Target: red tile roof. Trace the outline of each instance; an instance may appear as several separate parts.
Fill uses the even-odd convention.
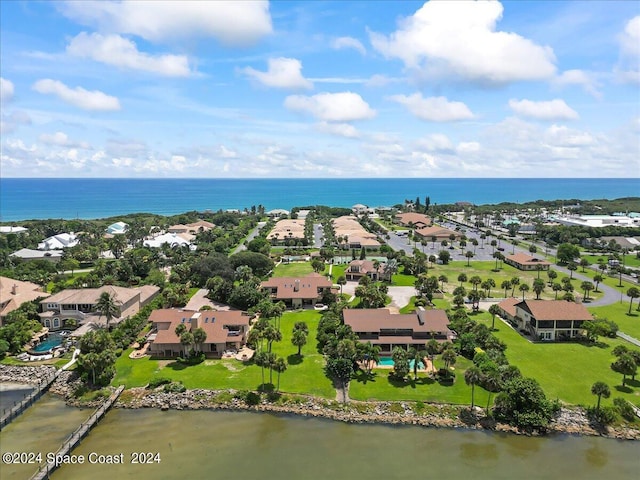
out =
[[[544,265],[549,266],[552,264],[546,260],[540,259],[520,252],[515,254],[506,256],[504,261],[509,261],[523,265]]]
[[[180,339],[175,333],[175,329],[179,324],[184,323],[188,330],[194,330],[199,327],[204,329],[207,334],[206,344],[213,343],[224,343],[228,341],[237,341],[238,335],[229,335],[229,330],[224,326],[243,326],[248,327],[250,318],[241,311],[217,311],[205,310],[197,312],[196,311],[175,309],[159,309],[152,312],[149,318],[150,321],[156,324],[171,324],[166,328],[160,328],[167,325],[159,325],[158,332],[154,341],[156,344],[180,344]]]

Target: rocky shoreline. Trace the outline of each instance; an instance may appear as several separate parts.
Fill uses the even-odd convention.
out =
[[[478,408],[472,414],[466,406],[435,404],[426,404],[419,402],[365,402],[351,401],[347,404],[305,395],[284,394],[273,397],[232,390],[212,390],[196,389],[178,393],[165,393],[162,386],[154,390],[135,388],[125,390],[116,403],[115,408],[154,408],[162,410],[196,410],[200,409],[262,412],[322,418],[350,423],[373,423],[395,425],[411,425],[441,428],[462,428],[532,435],[506,424],[498,423],[486,417],[483,410]],[[598,436],[629,440],[640,440],[640,430],[622,427],[594,426],[582,408],[561,408],[560,413],[544,432],[535,432],[533,435],[557,433]],[[89,403],[78,401],[72,393],[83,383],[73,371],[64,371],[50,387],[50,392],[62,396],[69,405],[96,408],[102,401],[101,397]],[[51,375],[56,370],[52,367],[18,367],[0,365],[0,381],[32,384]]]

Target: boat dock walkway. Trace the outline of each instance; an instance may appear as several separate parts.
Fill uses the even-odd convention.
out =
[[[34,391],[25,396],[22,400],[15,402],[11,408],[7,410],[3,409],[0,419],[0,430],[1,430],[17,417],[27,408],[40,398],[44,394],[59,375],[61,370],[56,370],[56,372],[46,379],[45,379],[38,384]]]
[[[70,453],[99,421],[120,396],[125,387],[122,384],[100,407],[67,438],[59,449],[54,454],[57,459],[62,458]],[[39,470],[31,477],[31,480],[43,480],[49,478],[49,475],[59,466],[56,461],[52,461],[40,466]]]

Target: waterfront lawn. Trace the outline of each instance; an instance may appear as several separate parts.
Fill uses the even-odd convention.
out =
[[[285,264],[283,263],[277,266],[274,270],[273,277],[301,277],[313,273],[313,270],[311,266],[310,262],[295,262],[293,263]]]
[[[127,349],[116,363],[117,374],[112,383],[115,387],[123,383],[127,388],[145,386],[153,377],[166,377],[176,381],[182,381],[187,388],[257,390],[262,384],[261,368],[250,362],[246,364],[233,359],[209,360],[197,365],[186,366],[174,360],[157,360],[146,357],[134,360],[129,358]],[[328,398],[335,398],[335,391],[323,372],[324,361],[322,355],[317,353],[315,340],[320,313],[312,310],[285,313],[281,320],[281,329],[283,340],[273,345],[273,351],[288,360],[289,365],[288,370],[281,375],[280,390],[285,392],[307,394]],[[293,324],[298,321],[305,321],[309,327],[308,343],[302,348],[302,357],[298,357],[297,350],[291,343]],[[269,383],[269,372],[265,369],[265,381]],[[277,384],[277,375],[274,371],[273,382]]]
[[[629,342],[617,339],[601,338],[601,346],[588,346],[580,343],[568,342],[531,343],[507,324],[496,317],[494,334],[507,344],[506,356],[511,364],[517,366],[525,377],[531,377],[538,381],[549,399],[558,399],[571,404],[588,406],[595,405],[596,397],[590,393],[591,386],[597,381],[602,381],[609,385],[612,394],[610,399],[602,399],[603,405],[611,405],[614,397],[622,397],[640,406],[640,382],[635,381],[636,385],[621,389],[622,376],[609,368],[613,360],[612,350],[616,345],[623,344],[630,348]],[[471,317],[479,322],[491,327],[491,315],[485,312]]]
[[[375,368],[371,378],[367,378],[363,372],[359,371],[350,383],[349,392],[350,399],[365,401],[371,400],[384,401],[400,401],[407,400],[465,405],[471,403],[471,387],[465,384],[464,371],[472,365],[471,361],[459,355],[454,366],[456,377],[454,384],[449,386],[442,385],[436,381],[429,378],[425,372],[419,372],[417,380],[413,381],[413,372],[409,373],[411,380],[399,382],[388,377],[392,369]],[[475,392],[475,404],[485,407],[488,399],[488,392],[476,385]],[[443,365],[438,355],[435,361],[436,369]]]
[[[628,313],[629,309],[629,300],[625,300],[621,303],[617,302],[606,306],[588,308],[589,310],[597,318],[607,319],[615,322],[618,326],[619,330],[640,340],[640,313],[636,310],[638,303],[638,299],[634,299],[630,316]]]

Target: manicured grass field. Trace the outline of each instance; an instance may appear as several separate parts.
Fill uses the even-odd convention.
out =
[[[609,256],[608,254],[602,255],[593,255],[581,254],[581,259],[586,258],[591,264],[596,265],[600,258],[605,264],[608,262]],[[624,256],[624,267],[640,267],[640,258],[636,257],[634,253]]]
[[[247,364],[234,360],[207,360],[199,365],[187,366],[172,360],[156,360],[149,357],[135,360],[128,358],[129,349],[116,362],[117,374],[111,384],[116,385],[124,384],[127,388],[145,386],[153,377],[166,377],[176,381],[180,380],[187,388],[224,389],[244,389],[257,390],[262,384],[261,368],[251,362]],[[296,312],[288,312],[283,315],[281,321],[281,329],[283,340],[273,345],[273,351],[288,360],[289,366],[287,371],[281,374],[280,389],[284,392],[310,394],[326,398],[335,398],[335,391],[323,372],[324,357],[315,351],[315,340],[320,313],[311,310]],[[293,324],[298,321],[305,321],[309,327],[308,343],[302,349],[302,356],[298,358],[297,349],[291,343]],[[269,384],[269,372],[265,369],[265,382]],[[273,382],[277,383],[277,374],[274,373]]]
[[[629,381],[626,388],[621,388],[622,376],[611,370],[610,365],[614,358],[611,352],[616,345],[623,344],[630,348],[632,347],[629,343],[618,339],[601,338],[602,346],[588,346],[574,342],[544,343],[531,343],[508,325],[496,318],[496,336],[507,344],[506,354],[510,363],[518,367],[524,376],[534,378],[539,382],[548,398],[553,399],[557,398],[567,403],[587,406],[595,404],[595,398],[590,392],[591,386],[597,381],[602,381],[610,386],[612,394],[610,399],[602,400],[603,404],[611,405],[614,397],[622,397],[640,406],[640,381]],[[491,316],[485,312],[472,318],[491,327]]]
[[[333,264],[331,268],[331,274],[333,283],[337,283],[337,279],[341,276],[343,276],[345,272],[348,267],[348,265],[341,264]],[[329,265],[327,265],[325,269],[324,273],[327,277],[329,274]]]
[[[294,262],[296,263],[282,264],[278,265],[274,270],[273,277],[298,277],[305,276],[313,272],[310,262]]]
[[[619,330],[640,340],[640,313],[636,309],[638,303],[638,299],[634,299],[631,315],[628,314],[629,308],[629,300],[625,300],[621,303],[617,302],[613,304],[605,306],[589,308],[589,311],[598,318],[605,318],[618,324]]]
[[[389,377],[390,369],[374,369],[372,378],[367,379],[362,372],[350,383],[349,394],[351,398],[364,401],[369,400],[387,400],[392,401],[411,400],[455,404],[471,404],[471,387],[466,385],[464,378],[464,371],[471,366],[472,362],[459,355],[455,366],[456,380],[451,386],[445,386],[431,379],[424,373],[418,373],[418,379],[402,382],[397,382]],[[475,392],[475,403],[485,407],[488,399],[488,392],[476,385]],[[444,364],[437,356],[435,363],[437,369]],[[413,379],[413,371],[409,375]]]

